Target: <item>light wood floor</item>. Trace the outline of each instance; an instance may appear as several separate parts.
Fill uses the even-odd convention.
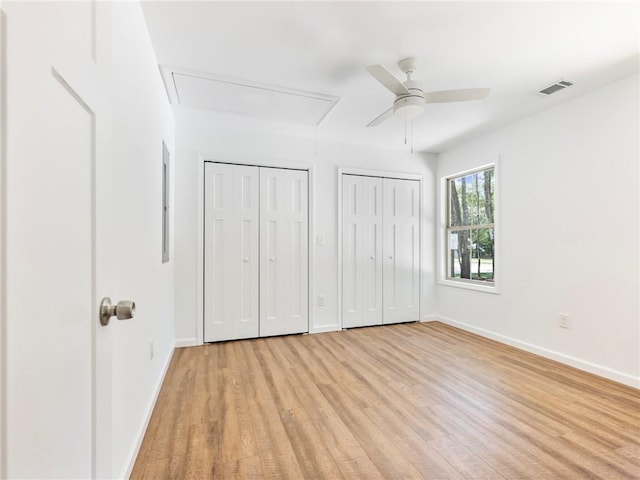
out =
[[[640,392],[439,323],[425,323],[366,328],[331,333],[230,342],[176,350],[132,474],[133,479],[193,478],[388,479],[640,479]]]

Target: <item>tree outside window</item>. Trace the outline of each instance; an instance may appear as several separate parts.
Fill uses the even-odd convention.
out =
[[[493,285],[495,268],[495,258],[494,254],[495,240],[495,220],[494,216],[495,194],[495,183],[494,166],[447,179],[447,195],[448,199],[447,220],[447,243],[448,247],[447,278],[451,280],[458,280]]]

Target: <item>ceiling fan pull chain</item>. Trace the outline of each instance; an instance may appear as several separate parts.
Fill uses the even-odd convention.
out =
[[[405,118],[404,125],[404,145],[407,145],[407,121]]]
[[[411,149],[410,151],[412,155],[414,152],[413,146],[414,142],[414,123],[412,119],[411,122]]]

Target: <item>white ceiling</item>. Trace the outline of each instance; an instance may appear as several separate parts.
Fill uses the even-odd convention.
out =
[[[159,64],[201,73],[231,77],[340,97],[340,101],[318,127],[320,138],[403,149],[404,124],[396,117],[376,127],[364,128],[367,123],[392,105],[394,97],[365,71],[367,65],[382,63],[402,78],[396,62],[407,56],[416,56],[421,62],[414,75],[426,91],[489,86],[493,91],[486,101],[427,105],[425,113],[414,122],[414,148],[419,151],[439,152],[463,140],[531,114],[639,70],[639,2],[225,2],[143,2],[143,8]],[[228,113],[219,113],[229,122],[246,123],[303,135],[316,135],[316,128],[248,118]],[[546,98],[534,93],[562,77],[574,81],[576,85]]]

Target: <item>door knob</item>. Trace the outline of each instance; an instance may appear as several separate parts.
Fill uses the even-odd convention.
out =
[[[273,261],[274,263],[275,259],[274,257],[270,257],[269,259],[272,263]]]
[[[249,258],[245,257],[244,259],[243,257],[243,262],[249,262]]]
[[[135,311],[135,302],[128,300],[119,301],[116,305],[112,305],[110,297],[104,297],[100,303],[99,312],[100,321],[101,325],[106,326],[108,325],[111,317],[115,315],[118,320],[124,320],[133,318]]]
[[[371,261],[372,260],[375,260],[375,257],[374,256],[370,256]]]

